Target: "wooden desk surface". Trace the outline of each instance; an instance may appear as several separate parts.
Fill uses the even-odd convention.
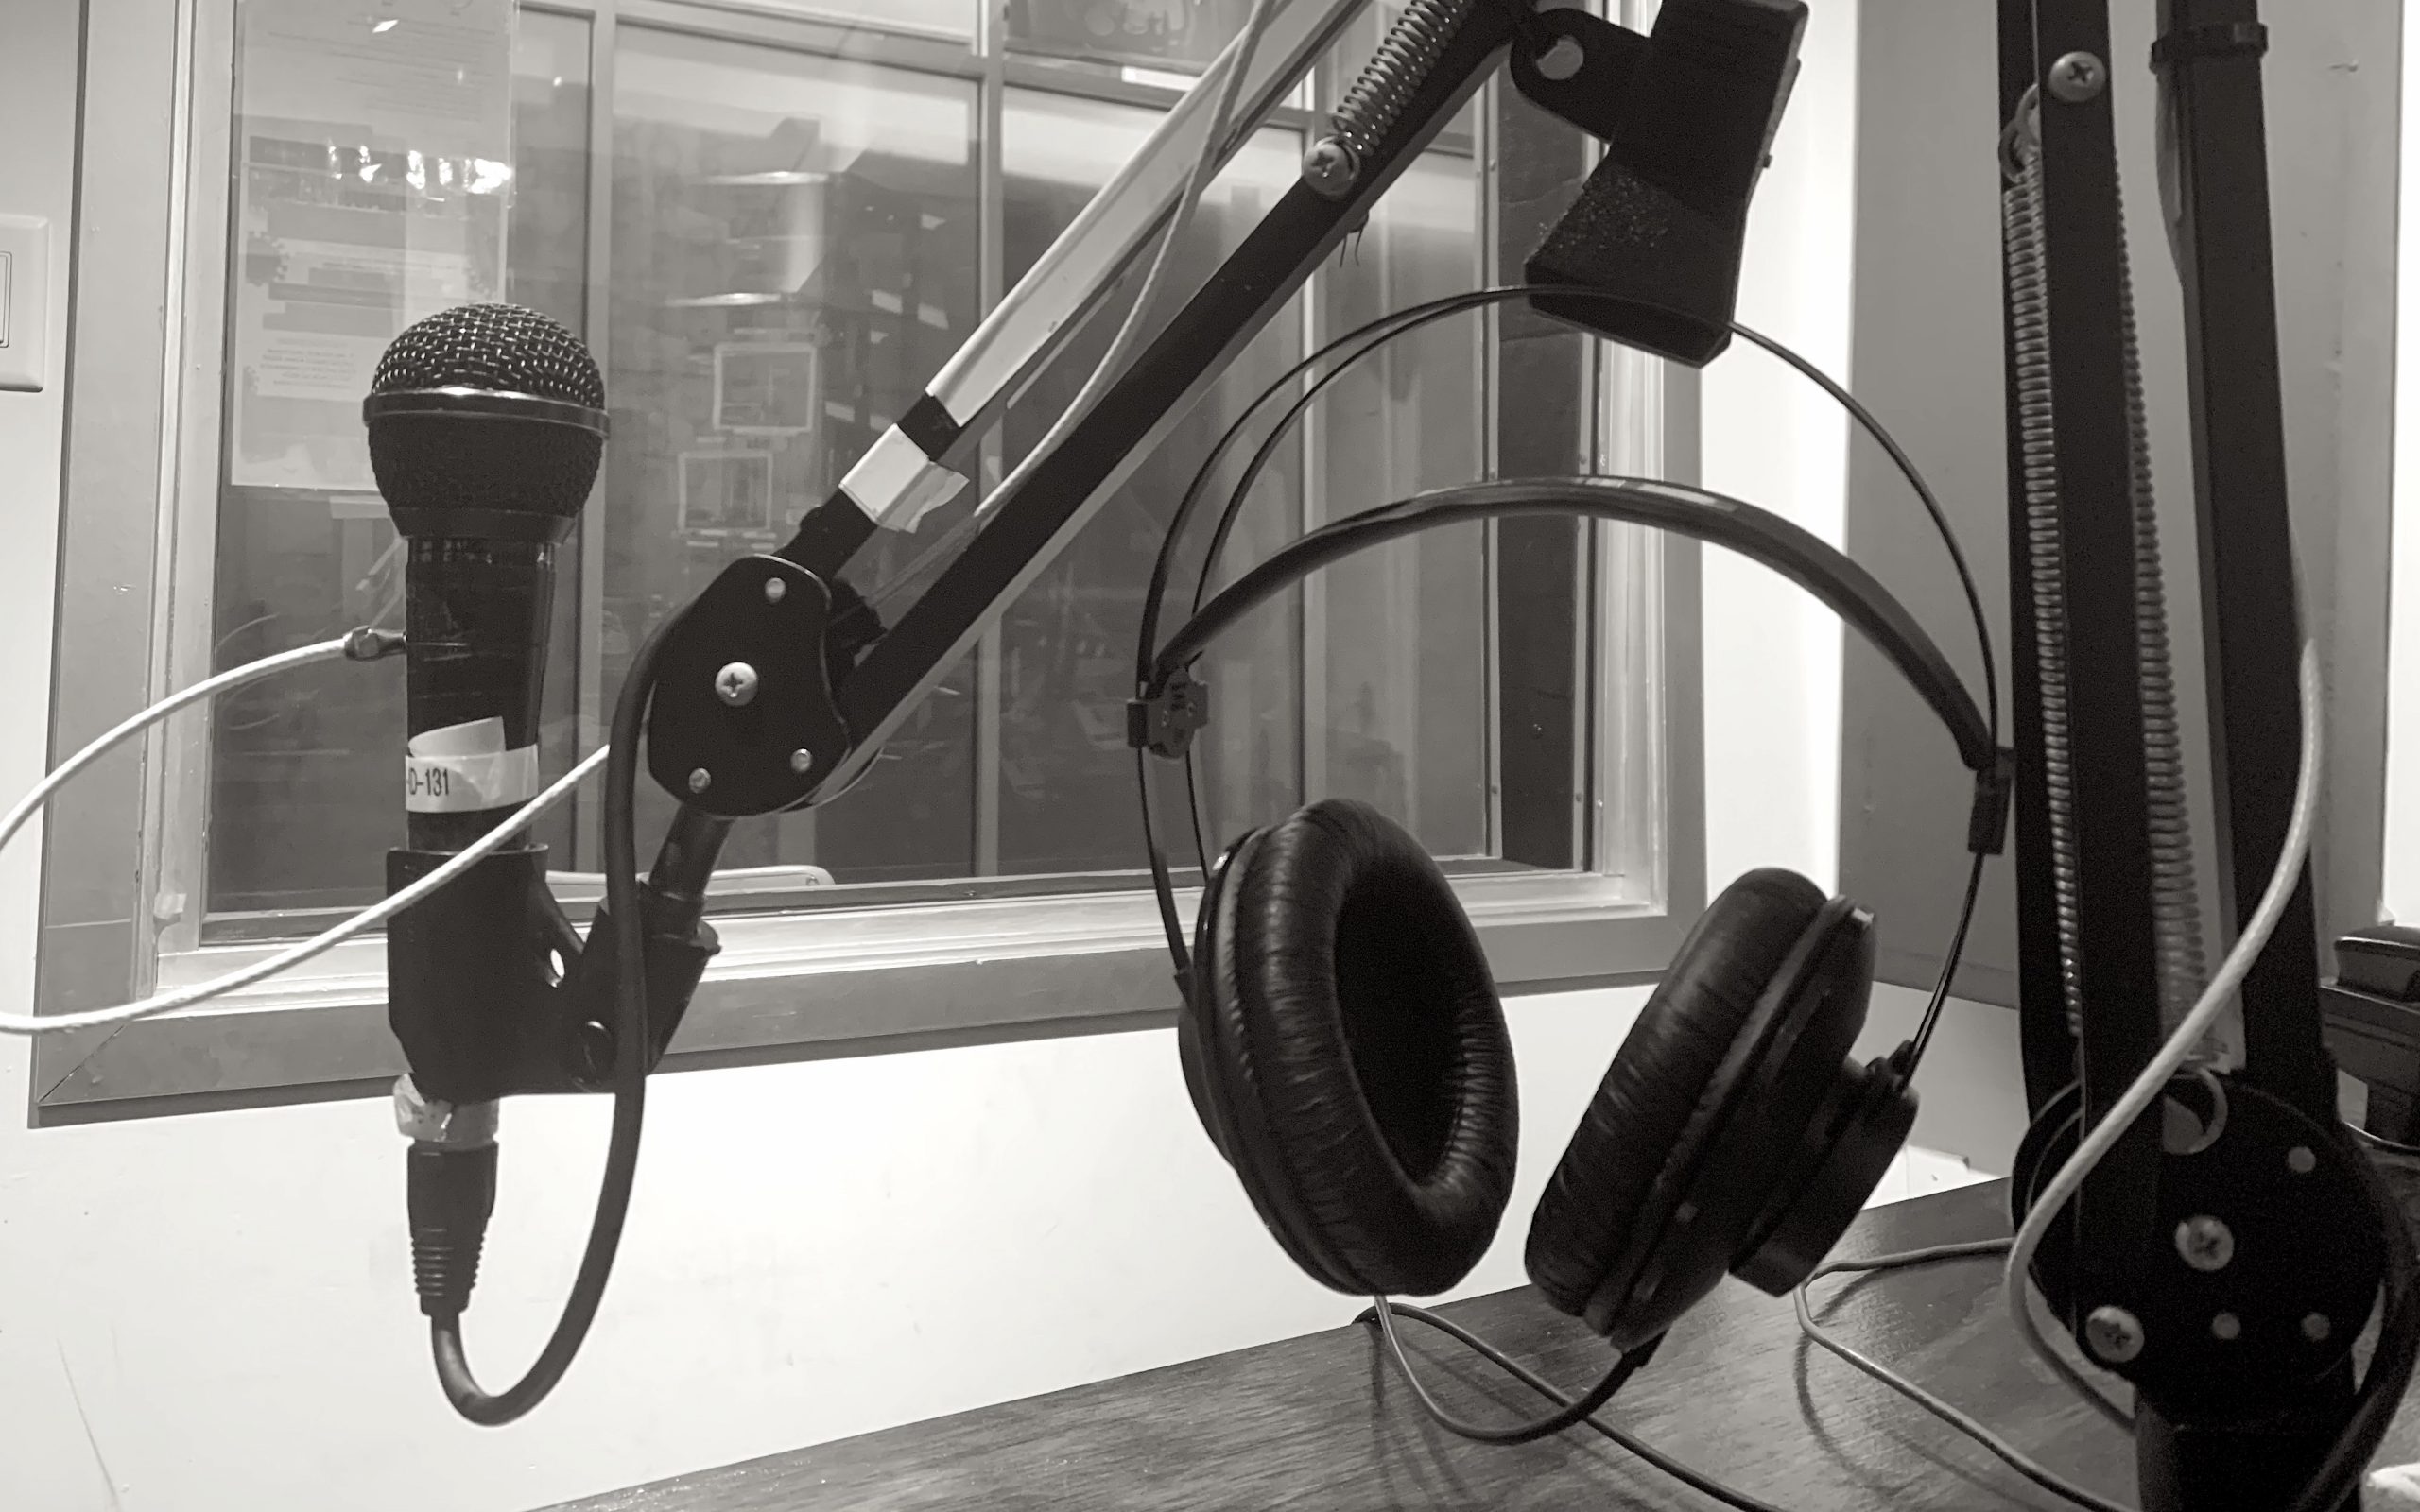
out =
[[[1586,1429],[1520,1448],[1472,1445],[1434,1429],[1409,1396],[1369,1328],[1349,1327],[805,1449],[562,1505],[557,1512],[794,1512],[798,1509],[1075,1508],[1529,1509],[1587,1507],[1700,1511],[1717,1504],[1665,1478]],[[1951,1429],[1799,1335],[1789,1303],[1729,1281],[1674,1330],[1660,1354],[1603,1415],[1696,1470],[1795,1512],[1954,1508],[1973,1512],[2064,1507]],[[1823,1281],[1814,1296],[1820,1321],[1975,1416],[2055,1471],[2127,1504],[2134,1503],[2134,1450],[2124,1435],[2072,1399],[2019,1345],[2002,1315],[1996,1257]],[[1442,1310],[1572,1392],[1596,1380],[1610,1361],[1602,1343],[1524,1289],[1471,1299]],[[2008,1234],[2003,1183],[1993,1182],[1868,1211],[1838,1250],[1846,1257]],[[1462,1417],[1533,1418],[1542,1400],[1432,1330],[1407,1321],[1403,1332],[1433,1391]],[[2388,1444],[2387,1462],[2420,1458],[2420,1436],[2408,1408]]]

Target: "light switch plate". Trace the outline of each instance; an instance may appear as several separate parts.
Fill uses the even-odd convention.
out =
[[[50,287],[47,267],[49,223],[45,218],[0,215],[0,390],[37,392],[43,388],[46,368],[47,305]]]

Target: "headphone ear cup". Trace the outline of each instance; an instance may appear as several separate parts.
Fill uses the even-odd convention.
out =
[[[1614,1338],[1635,1284],[1647,1270],[1676,1200],[1673,1181],[1697,1167],[1735,1077],[1718,1074],[1737,1062],[1740,1036],[1783,966],[1824,909],[1825,897],[1813,884],[1792,872],[1771,868],[1745,874],[1719,896],[1692,928],[1613,1061],[1532,1215],[1525,1258],[1530,1279],[1551,1304]],[[1617,1347],[1630,1348],[1642,1337],[1615,1337]]]
[[[1215,942],[1213,924],[1235,858],[1264,832],[1253,829],[1232,844],[1206,875],[1199,907],[1189,970],[1184,982],[1177,1031],[1180,1066],[1190,1101],[1206,1136],[1230,1167],[1246,1176],[1233,1132],[1233,1113],[1226,1104],[1227,1092],[1211,1042],[1216,1031],[1212,1020],[1216,1010],[1215,973],[1205,968]]]
[[[1887,1057],[1860,1066],[1852,1060],[1834,1069],[1817,1115],[1804,1130],[1754,1229],[1744,1256],[1733,1268],[1734,1274],[1775,1297],[1790,1292],[1818,1267],[1859,1212],[1906,1143],[1917,1114],[1917,1098],[1906,1075]]]
[[[1432,1295],[1458,1282],[1488,1248],[1510,1197],[1518,1127],[1510,1039],[1482,951],[1448,883],[1421,845],[1367,805],[1331,799],[1239,845],[1206,900],[1196,944],[1201,1081],[1227,1118],[1230,1158],[1267,1227],[1305,1271],[1339,1292]]]

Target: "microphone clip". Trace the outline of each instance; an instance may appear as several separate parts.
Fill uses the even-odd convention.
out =
[[[620,924],[600,905],[584,942],[545,885],[545,846],[500,850],[389,921],[388,936],[389,1019],[421,1096],[450,1105],[478,1104],[521,1094],[605,1091],[615,1062],[614,938]],[[648,1005],[647,1066],[658,1064],[718,943],[694,899],[673,896],[643,882],[640,894]],[[388,885],[390,895],[450,859],[448,852],[398,849],[388,852]]]

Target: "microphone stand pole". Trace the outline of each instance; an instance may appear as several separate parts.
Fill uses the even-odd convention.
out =
[[[2020,1005],[2033,1171],[2046,1175],[2071,1146],[2075,1122],[2100,1119],[2160,1043],[2135,587],[2123,295],[2125,248],[2111,98],[2142,64],[2111,56],[2107,0],[2000,0],[2001,120],[2033,104],[2039,123],[2059,541],[2064,547],[2065,688],[2046,689],[2031,606],[2036,603],[2019,388],[2016,301],[2010,305],[2010,495]],[[2347,1420],[2353,1399],[2349,1359],[2288,1358],[2303,1300],[2289,1281],[2242,1276],[2226,1313],[2161,1300],[2228,1281],[2172,1233],[2192,1188],[2211,1206],[2211,1171],[2257,1186],[2279,1162],[2335,1160],[2333,1067],[2322,1044],[2316,935],[2308,867],[2290,905],[2243,987],[2245,1062],[2208,1083],[2247,1126],[2202,1153],[2164,1149],[2159,1119],[2145,1118],[2086,1182],[2036,1276],[2090,1358],[2134,1381],[2141,1498],[2151,1512],[2281,1508],[2296,1495]],[[2298,769],[2297,635],[2286,487],[2256,0],[2161,0],[2154,67],[2176,174],[2174,213],[2185,309],[2221,909],[2238,928],[2256,905],[2280,851]],[[2376,1215],[2324,1203],[2297,1211],[2284,1190],[2245,1194],[2226,1214],[2233,1249],[2250,1259],[2250,1229],[2298,1225],[2309,1245],[2376,1251]],[[2046,696],[2064,702],[2072,781],[2073,941],[2063,947],[2047,759]],[[2086,1321],[2116,1309],[2133,1325],[2130,1349]],[[2081,984],[2080,1022],[2070,1021],[2066,971]]]

